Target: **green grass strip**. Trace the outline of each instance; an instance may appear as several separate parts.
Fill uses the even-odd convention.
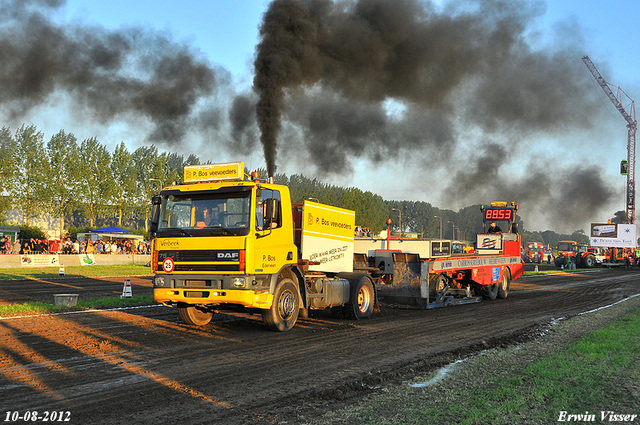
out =
[[[6,305],[0,305],[0,315],[5,314],[11,314],[27,312],[53,312],[69,310],[86,309],[101,309],[122,307],[148,305],[157,303],[152,296],[135,296],[128,298],[111,297],[107,298],[83,300],[79,300],[76,307],[57,306],[53,303],[37,302],[30,302],[18,304]]]

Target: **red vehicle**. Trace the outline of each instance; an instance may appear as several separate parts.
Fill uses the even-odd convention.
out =
[[[527,242],[524,246],[523,258],[525,262],[534,263],[542,263],[544,259],[544,253],[545,251],[544,244],[539,242]]]
[[[394,245],[386,250],[380,241],[373,240],[356,242],[355,257],[356,261],[354,269],[369,270],[375,281],[377,293],[380,299],[398,304],[427,308],[475,302],[485,299],[507,298],[511,280],[519,278],[524,272],[524,263],[521,257],[521,240],[515,220],[518,207],[512,200],[510,204],[506,202],[492,202],[491,207],[481,207],[485,232],[476,236],[476,248],[474,253],[454,253],[451,248],[453,241],[441,240],[424,240]],[[489,224],[494,221],[503,232],[491,232]]]
[[[578,243],[574,241],[560,241],[558,244],[558,254],[555,259],[555,264],[557,267],[566,266],[573,264],[579,267],[590,268],[595,267],[597,263],[595,252],[587,245]]]

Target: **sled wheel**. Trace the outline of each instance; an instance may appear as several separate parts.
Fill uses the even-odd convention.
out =
[[[501,299],[503,299],[507,298],[510,287],[510,274],[509,270],[505,268],[503,272],[502,278],[500,283],[499,285],[497,297]]]
[[[483,298],[490,300],[495,300],[497,297],[500,286],[500,284],[493,284],[491,285],[485,286],[483,296]]]

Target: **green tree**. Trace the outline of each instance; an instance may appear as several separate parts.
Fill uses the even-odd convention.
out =
[[[469,241],[476,241],[476,234],[483,232],[483,216],[480,208],[481,204],[477,204],[460,209],[457,214],[457,217],[453,220],[461,233],[459,238]],[[504,231],[508,231],[508,229],[501,229]]]
[[[139,211],[144,214],[145,231],[148,231],[148,223],[150,215],[151,198],[165,185],[166,172],[163,168],[166,163],[166,155],[161,159],[157,147],[153,146],[146,147],[140,147],[133,152],[133,159],[136,170],[137,185],[136,200],[139,206]]]
[[[438,238],[440,229],[440,220],[435,217],[434,209],[429,203],[421,201],[402,201],[402,212],[403,226],[410,232],[418,233],[422,237],[433,237]]]
[[[95,221],[99,214],[107,212],[109,207],[108,203],[114,196],[115,185],[110,167],[111,155],[105,146],[100,143],[95,137],[83,140],[79,149],[79,154],[81,165],[81,170],[80,174],[82,177],[79,187],[80,198],[82,201],[82,208],[88,220],[91,227],[95,226]]]
[[[14,141],[14,149],[11,153],[11,162],[16,165],[9,189],[9,193],[16,207],[22,211],[27,226],[31,226],[31,218],[45,211],[50,199],[50,194],[47,187],[47,180],[49,175],[48,164],[46,157],[42,133],[37,131],[36,127],[23,125],[16,131]]]
[[[53,213],[59,217],[59,230],[61,237],[64,233],[65,222],[64,218],[66,214],[70,214],[74,208],[78,205],[76,196],[80,182],[80,166],[77,141],[76,137],[72,133],[67,134],[64,130],[60,130],[58,133],[51,137],[47,145],[47,154],[49,159],[50,171],[50,176],[49,187],[51,198],[52,209]]]
[[[12,153],[15,149],[15,143],[9,128],[3,127],[0,131],[0,220],[4,219],[6,214],[10,208],[11,204],[8,194],[14,178],[16,167],[12,160]]]
[[[336,191],[340,196],[336,205],[337,206],[355,211],[356,215],[356,224],[359,226],[369,228],[372,233],[378,233],[384,228],[386,219],[385,206],[384,200],[380,196],[372,194],[371,192],[363,192],[359,189],[355,188],[348,188]]]
[[[127,212],[132,211],[136,196],[137,184],[137,175],[135,165],[133,160],[133,156],[128,150],[122,141],[115,149],[113,153],[110,165],[111,171],[115,185],[113,191],[112,203],[118,217],[118,226],[122,227],[122,221],[123,215]]]

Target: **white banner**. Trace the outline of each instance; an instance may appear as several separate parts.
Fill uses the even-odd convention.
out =
[[[59,258],[57,254],[49,255],[42,255],[36,254],[32,255],[28,254],[29,255],[21,255],[21,265],[27,267],[33,267],[56,266],[60,265]]]
[[[93,253],[89,254],[80,254],[78,255],[80,262],[80,266],[96,265],[96,261]]]
[[[636,224],[618,224],[614,225],[608,224],[591,224],[591,230],[590,245],[597,247],[636,248],[637,235]]]

